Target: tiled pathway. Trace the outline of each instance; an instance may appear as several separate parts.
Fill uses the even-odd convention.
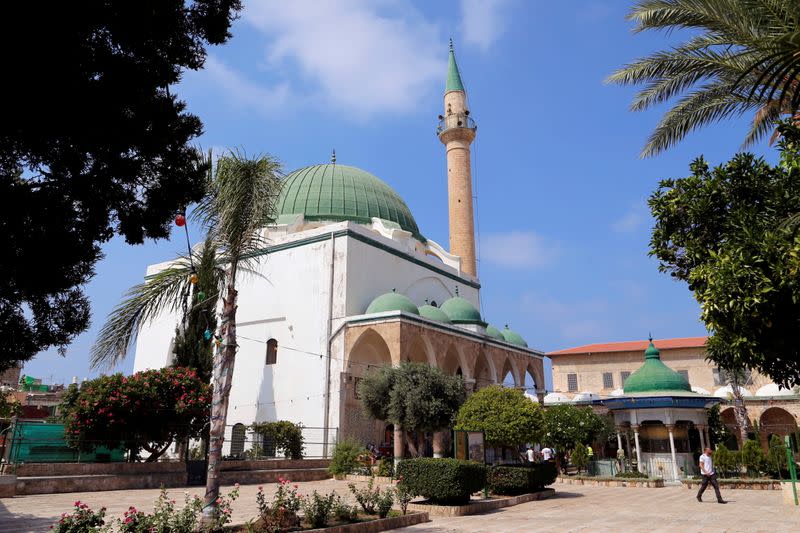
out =
[[[693,492],[679,487],[652,489],[555,485],[557,496],[551,499],[528,503],[478,516],[447,518],[434,518],[432,522],[400,530],[406,533],[472,532],[476,533],[587,532],[696,532],[757,532],[800,531],[800,512],[783,505],[781,491],[723,491],[729,505],[718,505],[711,494],[706,495],[706,502],[700,504],[694,499]],[[77,499],[95,508],[105,506],[109,516],[118,517],[131,505],[148,511],[159,494],[157,489],[138,490],[22,496],[11,499],[0,499],[0,533],[44,532]],[[234,505],[234,523],[241,523],[256,516],[255,496],[257,485],[241,486],[241,496]],[[343,495],[349,494],[345,481],[327,480],[314,482],[299,483],[301,494],[315,490],[323,492],[335,491]],[[181,502],[184,489],[170,489],[171,496]],[[202,487],[186,489],[192,494],[202,494]],[[264,489],[272,490],[272,484]]]

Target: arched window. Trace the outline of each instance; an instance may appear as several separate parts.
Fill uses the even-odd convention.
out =
[[[267,340],[266,359],[266,365],[271,365],[276,364],[277,360],[277,356],[278,342],[274,338]]]
[[[237,423],[232,427],[231,444],[231,449],[230,454],[233,456],[238,456],[242,454],[244,450],[246,435],[246,426],[241,423]]]

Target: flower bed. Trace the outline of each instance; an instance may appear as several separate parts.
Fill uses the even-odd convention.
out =
[[[429,516],[427,512],[411,512],[405,515],[401,515],[394,513],[396,515],[382,518],[376,515],[370,516],[364,516],[355,522],[331,521],[326,527],[309,529],[305,528],[294,529],[291,531],[302,531],[306,533],[324,532],[325,533],[373,533],[410,526],[430,521]],[[250,529],[246,526],[236,526],[227,530],[238,533],[248,532],[253,530],[258,531],[263,531],[257,528],[264,525],[260,523],[254,523]]]
[[[569,477],[559,476],[557,480],[559,483],[577,485],[588,485],[618,487],[633,487],[660,488],[664,487],[664,480],[660,478],[650,478],[646,479],[634,478],[622,478],[603,476],[571,476]]]
[[[725,488],[732,489],[759,490],[782,490],[781,481],[772,479],[755,479],[737,478],[721,479],[717,479],[720,486]],[[689,489],[698,489],[703,480],[699,479],[686,479],[681,482]]]

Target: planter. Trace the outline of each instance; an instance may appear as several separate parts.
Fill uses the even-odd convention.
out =
[[[565,484],[576,485],[604,486],[613,487],[661,488],[665,486],[663,479],[611,478],[613,477],[587,477],[577,476],[575,477],[558,477],[557,482]]]
[[[334,525],[329,527],[315,529],[301,530],[297,533],[374,533],[411,526],[430,521],[427,512],[410,512],[403,516],[389,517],[382,519],[377,519],[354,523]],[[235,527],[227,531],[243,532],[247,531],[244,527]]]
[[[389,484],[393,483],[393,479],[391,477],[379,476],[357,475],[355,474],[348,474],[342,478],[348,481],[354,481],[367,482],[372,479],[375,483],[382,484]]]
[[[500,497],[495,499],[474,501],[464,505],[456,506],[438,505],[426,502],[412,503],[408,506],[409,511],[413,511],[426,512],[431,515],[436,516],[461,516],[484,513],[492,510],[537,500],[549,498],[555,494],[555,489],[544,489],[537,492],[511,497]]]
[[[753,480],[743,479],[717,479],[720,488],[751,490],[781,490],[781,481],[777,480],[751,479]],[[703,480],[688,479],[680,482],[689,489],[698,489]]]
[[[0,498],[13,497],[16,493],[17,475],[0,475]]]

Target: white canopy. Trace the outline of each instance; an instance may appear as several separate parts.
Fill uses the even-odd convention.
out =
[[[693,392],[703,395],[711,395],[711,392],[701,387],[696,386],[692,386],[691,388]]]
[[[726,399],[732,397],[733,393],[731,385],[726,385],[728,386],[718,388],[714,393],[714,396]],[[752,393],[743,387],[739,387],[742,397],[748,397],[753,396]]]
[[[774,383],[770,383],[759,388],[756,392],[756,396],[787,396],[797,394],[791,389],[786,389]]]
[[[553,404],[564,403],[569,402],[569,398],[562,393],[556,392],[552,392],[545,395],[544,400],[544,404]]]

